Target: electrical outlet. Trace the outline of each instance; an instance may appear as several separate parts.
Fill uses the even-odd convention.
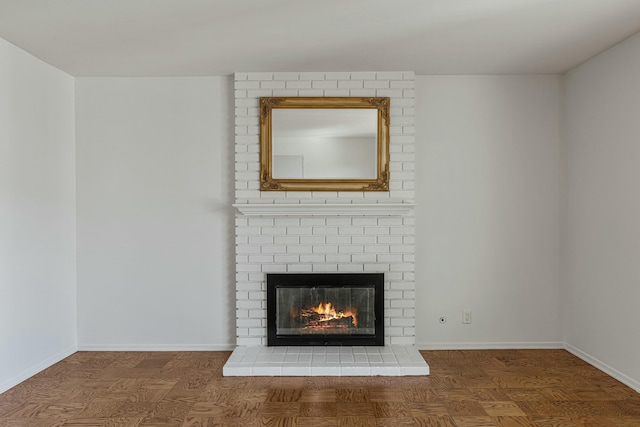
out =
[[[471,310],[466,309],[464,310],[463,311],[463,318],[462,323],[465,324],[471,324],[472,322],[472,314]]]

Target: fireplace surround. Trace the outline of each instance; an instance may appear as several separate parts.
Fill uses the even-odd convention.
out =
[[[415,218],[412,207],[415,196],[415,128],[415,88],[414,73],[409,71],[366,72],[258,72],[234,74],[235,112],[235,203],[238,213],[235,220],[236,264],[235,286],[236,294],[236,347],[223,370],[224,376],[247,375],[428,375],[429,368],[415,347]],[[389,172],[389,192],[294,191],[290,192],[260,191],[260,118],[259,97],[390,97]],[[384,272],[384,346],[362,345],[268,346],[266,274],[337,273],[375,273]]]
[[[267,274],[267,346],[348,346],[359,345],[384,346],[384,273],[319,273],[285,274]]]
[[[267,296],[266,273],[384,273],[384,345],[415,345],[415,219],[412,207],[414,199],[414,135],[415,85],[413,72],[385,72],[284,72],[238,73],[234,74],[235,102],[235,206],[239,211],[235,219],[235,235],[236,345],[241,346],[267,346]],[[260,114],[259,97],[282,97],[390,97],[389,162],[389,192],[292,191],[282,192],[260,191]]]

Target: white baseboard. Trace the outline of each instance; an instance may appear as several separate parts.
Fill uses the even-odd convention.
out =
[[[596,358],[571,345],[566,344],[565,349],[574,355],[619,381],[635,390],[636,392],[640,393],[640,382],[626,375],[619,371]]]
[[[445,342],[430,342],[426,343],[416,343],[416,347],[420,350],[481,350],[504,349],[564,349],[566,345],[562,342],[460,342],[455,343]]]
[[[78,351],[162,351],[233,351],[237,345],[233,344],[217,345],[205,344],[83,344],[78,346]]]
[[[0,384],[0,394],[12,388],[31,377],[68,357],[78,351],[78,347],[74,345],[43,361],[29,368],[12,378],[1,383]]]

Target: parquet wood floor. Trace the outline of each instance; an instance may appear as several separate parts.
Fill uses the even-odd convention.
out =
[[[563,350],[490,350],[486,351],[421,351],[431,368],[431,375],[419,377],[222,377],[222,368],[230,352],[79,352],[38,374],[0,396],[0,427],[32,426],[37,427],[69,426],[106,427],[180,426],[187,427],[246,426],[356,426],[399,427],[406,426],[477,427],[489,426],[512,427],[578,427],[640,426],[640,394]]]

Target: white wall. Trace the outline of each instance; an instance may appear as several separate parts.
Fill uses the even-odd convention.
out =
[[[73,352],[76,348],[75,180],[74,111],[74,85],[72,77],[46,64],[0,38],[0,393]]]
[[[417,345],[422,348],[562,347],[560,293],[563,178],[560,114],[561,108],[562,81],[560,76],[421,76],[417,78],[416,143],[416,243]],[[472,309],[472,324],[462,325],[462,309]],[[443,325],[438,322],[440,315],[448,319]]]
[[[568,234],[567,241],[567,341],[571,349],[640,391],[640,348],[638,310],[640,299],[640,89],[640,34],[571,71],[566,78],[567,186],[568,190],[567,213]]]
[[[76,83],[77,122],[78,266],[78,340],[80,349],[227,349],[234,343],[235,329],[234,319],[233,220],[232,204],[233,186],[233,118],[232,83],[228,78],[205,77],[201,78],[77,78]]]

